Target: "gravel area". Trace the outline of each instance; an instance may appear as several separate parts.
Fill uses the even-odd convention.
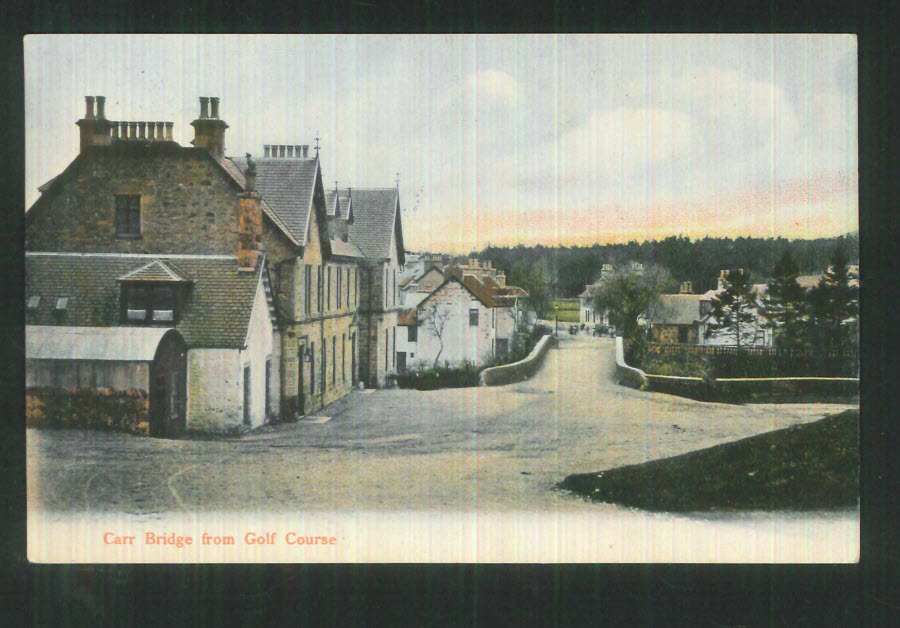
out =
[[[499,511],[593,510],[598,506],[552,487],[569,474],[589,472],[671,456],[787,426],[812,421],[855,406],[832,404],[729,405],[703,402],[620,387],[614,383],[614,345],[612,339],[565,335],[533,379],[509,386],[431,391],[381,390],[370,393],[356,392],[316,415],[332,417],[323,423],[302,422],[266,427],[241,437],[216,440],[163,440],[111,433],[68,430],[27,430],[29,505],[51,511],[149,513],[220,511],[290,512],[298,509],[329,511],[380,510],[456,510]]]

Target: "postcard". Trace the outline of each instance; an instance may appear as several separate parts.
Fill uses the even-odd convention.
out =
[[[859,264],[856,37],[852,35],[562,35],[40,35],[25,37],[26,167],[26,418],[29,561],[40,563],[378,562],[533,563],[659,562],[856,563],[859,555]]]

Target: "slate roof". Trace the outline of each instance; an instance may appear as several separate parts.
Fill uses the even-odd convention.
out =
[[[38,311],[29,312],[27,323],[31,325],[60,325],[80,327],[123,327],[120,315],[120,282],[116,280],[156,260],[170,267],[175,266],[194,280],[187,290],[188,296],[182,306],[177,327],[189,347],[243,348],[264,260],[252,272],[238,271],[237,258],[222,256],[169,256],[99,254],[95,255],[26,253],[25,264],[26,296],[41,295]],[[53,312],[58,297],[69,297],[68,309],[61,318]]]
[[[653,318],[654,324],[671,325],[690,325],[700,320],[700,301],[704,299],[703,295],[685,294],[669,294],[660,296],[660,304]]]
[[[399,191],[395,188],[384,188],[382,189],[352,189],[352,199],[353,223],[348,225],[349,236],[366,256],[375,259],[388,259],[391,254],[390,248],[392,237],[396,232],[396,244],[399,250],[400,264],[404,261],[402,232],[399,213]]]
[[[365,256],[355,244],[351,240],[344,241],[339,238],[331,239],[331,249],[333,255],[338,256],[357,258],[364,258]]]
[[[326,204],[326,213],[329,218],[337,217],[341,217],[339,194],[333,190],[325,193]]]
[[[306,244],[306,233],[318,169],[318,158],[302,159],[280,158],[253,158],[256,168],[256,180],[255,189],[261,195],[277,218],[282,222],[296,241],[302,245]],[[241,171],[241,178],[248,165],[245,158],[224,160],[233,163],[237,169]]]

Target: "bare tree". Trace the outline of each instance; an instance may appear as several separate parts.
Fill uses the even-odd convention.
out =
[[[437,339],[439,344],[439,350],[434,360],[433,368],[437,368],[439,359],[444,347],[444,343],[443,336],[446,324],[450,317],[450,311],[448,307],[440,305],[436,301],[432,301],[425,309],[417,324],[422,327]]]

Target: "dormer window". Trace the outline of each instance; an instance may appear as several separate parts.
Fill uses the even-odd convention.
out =
[[[69,297],[59,297],[57,300],[55,310],[58,312],[63,312],[67,310],[69,301]]]
[[[34,296],[30,296],[27,300],[26,305],[28,311],[35,311],[39,308],[41,298],[38,294]]]
[[[115,223],[117,237],[130,238],[141,237],[141,222],[140,195],[116,195],[115,199],[116,207]]]
[[[123,283],[123,299],[126,322],[133,323],[158,324],[174,323],[177,303],[175,287],[168,285],[139,285]]]

